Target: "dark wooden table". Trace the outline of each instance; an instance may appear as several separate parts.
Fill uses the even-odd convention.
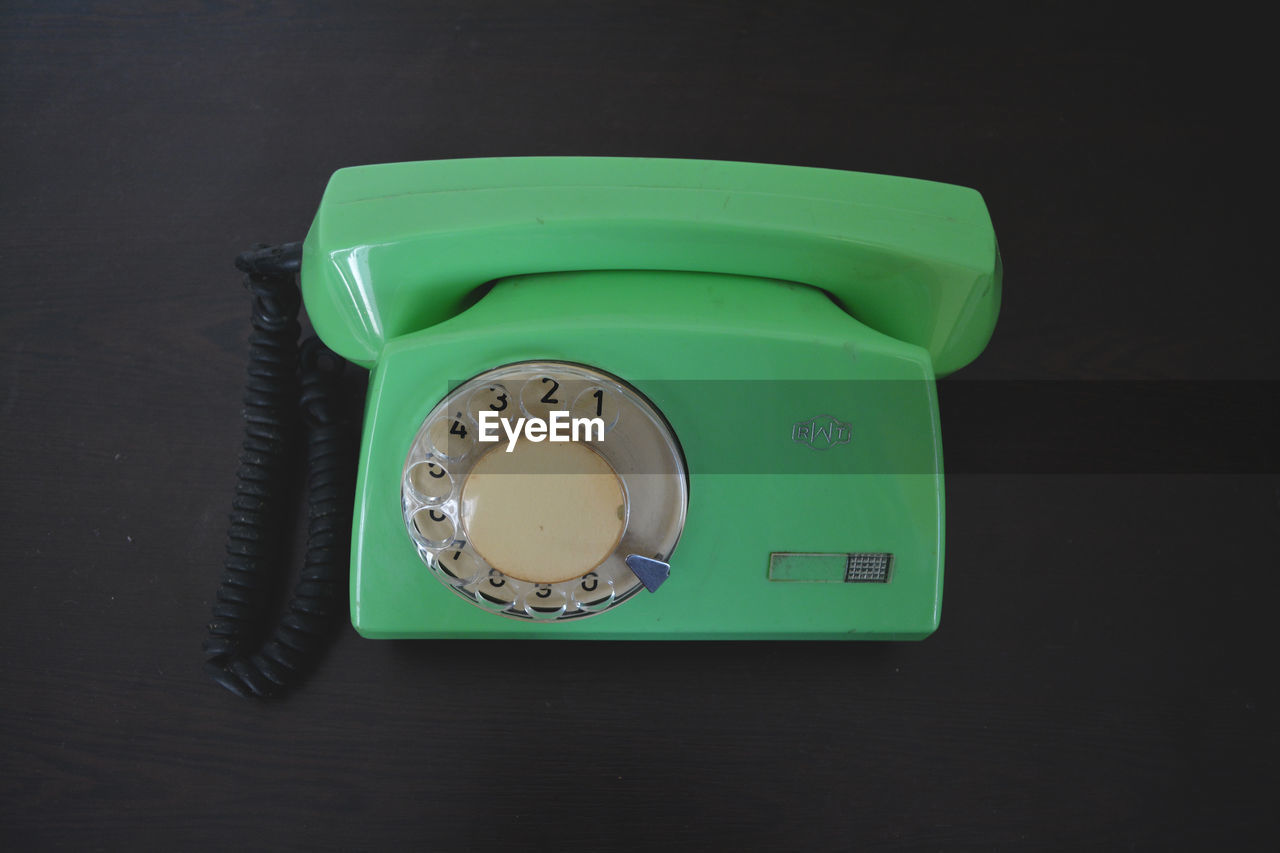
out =
[[[909,13],[890,3],[845,12],[825,3],[584,3],[140,4],[4,3],[0,123],[6,280],[0,311],[4,589],[0,599],[0,842],[8,849],[395,848],[1042,849],[1270,846],[1276,835],[1277,694],[1272,623],[1280,545],[1280,480],[1274,452],[1278,294],[1273,252],[1271,142],[1254,120],[1271,109],[1261,25],[1212,7],[1199,19],[1123,12],[1112,7],[985,11],[954,3]],[[266,705],[232,697],[202,675],[200,645],[220,567],[236,459],[248,302],[229,259],[253,242],[301,239],[331,170],[371,162],[516,154],[616,154],[762,161],[908,175],[980,188],[993,214],[1006,265],[1005,310],[987,353],[940,389],[949,466],[946,605],[941,631],[922,644],[522,644],[365,641],[346,628],[316,675],[286,701]]]

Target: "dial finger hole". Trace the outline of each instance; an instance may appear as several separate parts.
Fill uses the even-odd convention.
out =
[[[519,408],[510,391],[502,383],[495,383],[480,388],[473,392],[468,399],[467,412],[478,423],[480,414],[490,412],[502,418],[510,417]]]
[[[433,450],[443,457],[456,460],[466,456],[474,446],[474,424],[468,420],[459,408],[435,421],[427,427],[428,440]]]
[[[551,411],[566,410],[569,404],[568,389],[564,387],[564,379],[544,374],[535,377],[526,382],[521,390],[520,399],[521,408],[527,416],[547,420]]]
[[[566,611],[568,603],[568,597],[563,590],[548,584],[536,584],[522,599],[519,603],[524,612],[536,620],[551,620],[557,618]]]
[[[487,575],[475,584],[474,591],[478,601],[487,606],[505,609],[515,600],[517,593],[513,581],[496,569],[490,569]]]
[[[422,501],[429,503],[438,503],[446,499],[452,491],[452,479],[444,466],[437,460],[428,460],[411,465],[407,473],[407,484],[411,492]]]
[[[433,548],[445,546],[453,542],[455,535],[456,527],[453,519],[446,513],[434,507],[423,507],[413,514],[413,525],[417,534],[426,545]]]
[[[481,568],[475,557],[460,548],[441,552],[436,558],[435,565],[445,575],[463,585],[470,583],[479,573]]]
[[[608,608],[612,603],[616,594],[615,586],[613,580],[596,571],[592,571],[586,574],[575,583],[571,590],[571,600],[578,608],[594,612]]]
[[[597,385],[589,387],[577,396],[571,410],[571,417],[575,419],[599,420],[602,428],[599,432],[587,431],[588,440],[593,440],[596,435],[609,432],[618,422],[621,409],[621,398],[614,390]]]

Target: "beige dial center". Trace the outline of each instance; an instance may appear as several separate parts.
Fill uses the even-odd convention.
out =
[[[535,583],[553,583],[578,578],[600,565],[616,548],[626,527],[627,509],[625,493],[621,481],[608,462],[588,446],[575,442],[532,442],[521,439],[509,453],[503,443],[479,458],[462,485],[460,502],[462,522],[471,545],[491,566],[514,578]]]

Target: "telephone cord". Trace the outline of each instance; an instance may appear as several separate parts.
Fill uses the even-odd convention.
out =
[[[313,336],[298,346],[300,294],[295,278],[300,265],[301,243],[257,247],[235,259],[253,296],[253,327],[244,397],[244,434],[222,578],[204,644],[205,670],[217,683],[239,696],[264,698],[282,694],[305,677],[330,642],[345,611],[349,541],[355,453],[354,429],[341,404],[340,377],[346,364]],[[297,459],[299,431],[306,444],[308,523],[307,545],[300,576],[284,614],[270,630],[266,630],[275,587],[281,577],[296,491],[291,487]]]

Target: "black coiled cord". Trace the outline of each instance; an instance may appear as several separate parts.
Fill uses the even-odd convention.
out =
[[[307,674],[327,646],[346,609],[347,571],[355,456],[354,430],[350,417],[344,416],[339,379],[346,364],[312,336],[298,348],[300,293],[294,277],[300,266],[301,243],[273,247],[259,246],[235,259],[253,296],[253,328],[244,403],[245,430],[223,574],[204,646],[206,671],[218,683],[240,696],[268,697],[281,694]],[[306,558],[291,600],[280,622],[268,633],[265,624],[291,532],[290,517],[295,494],[291,481],[296,466],[299,413],[306,444],[309,518]]]

